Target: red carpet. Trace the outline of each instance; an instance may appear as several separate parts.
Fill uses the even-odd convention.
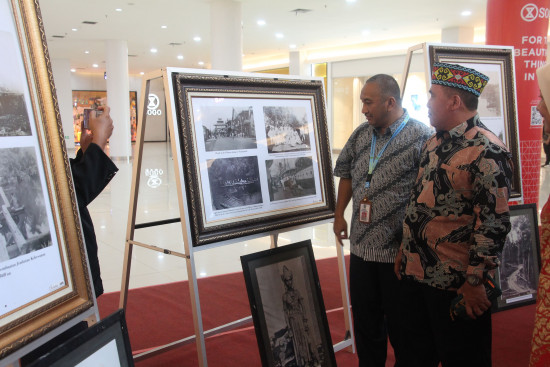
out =
[[[129,291],[126,315],[132,348],[134,353],[143,351],[182,339],[194,334],[188,287],[186,282],[177,282],[158,286],[133,289]],[[251,315],[242,273],[232,273],[227,275],[198,279],[204,329],[207,330]],[[513,367],[524,366],[528,364],[531,337],[534,321],[534,304],[523,307],[497,313],[493,315],[493,365],[500,367]],[[208,365],[213,367],[248,366],[261,366],[260,359],[252,322],[248,326],[205,339]],[[336,257],[317,261],[317,266],[333,343],[342,341],[344,333],[343,311],[337,309],[342,307]],[[195,342],[138,362],[136,366],[198,366],[198,361]],[[98,297],[98,301],[101,318],[105,317],[118,309],[119,291]],[[346,351],[340,351],[335,354],[338,366],[357,366],[357,356]],[[393,366],[393,354],[390,346],[388,366]]]

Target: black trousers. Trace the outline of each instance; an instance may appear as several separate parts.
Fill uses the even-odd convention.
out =
[[[402,283],[403,306],[402,315],[404,321],[402,325],[402,337],[403,347],[401,351],[400,360],[405,367],[437,367],[440,361],[443,367],[491,367],[491,351],[492,337],[491,314],[490,309],[475,320],[452,320],[449,312],[451,300],[457,296],[456,292],[442,290],[415,282],[407,280]]]
[[[399,348],[399,293],[400,283],[393,271],[393,263],[386,263],[368,262],[357,256],[350,254],[350,295],[352,308],[355,340],[360,367],[384,367],[387,355],[387,343],[388,335],[398,360]]]

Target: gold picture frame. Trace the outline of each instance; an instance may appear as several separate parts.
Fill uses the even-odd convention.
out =
[[[7,56],[0,61],[0,160],[4,168],[0,180],[0,206],[2,214],[0,220],[0,304],[0,361],[23,347],[93,307],[94,301],[69,163],[66,150],[48,50],[38,1],[26,0],[0,0],[0,45]]]

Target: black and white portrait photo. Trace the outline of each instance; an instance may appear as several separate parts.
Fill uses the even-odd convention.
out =
[[[315,180],[313,172],[313,163],[311,157],[299,157],[297,158],[290,158],[266,160],[266,169],[268,176],[270,201],[275,201],[313,195],[316,193]]]
[[[512,229],[508,235],[500,258],[501,262],[499,269],[499,276],[503,299],[509,299],[529,294],[535,293],[537,289],[537,276],[538,268],[533,251],[533,240],[532,225],[528,215],[518,215],[516,216],[511,216]]]
[[[205,151],[220,151],[244,149],[256,149],[256,137],[253,110],[252,106],[243,107],[233,106],[204,106],[200,108],[200,116],[195,116],[202,125],[205,147]]]
[[[208,174],[213,210],[220,210],[262,203],[261,186],[259,179],[258,159],[253,155],[248,157],[242,157],[215,159],[208,161]]]
[[[26,87],[26,83],[22,78],[19,62],[22,62],[16,56],[0,58],[0,137],[9,136],[26,136],[31,135],[31,128],[23,92]],[[3,55],[18,55],[15,42],[9,32],[0,31],[0,45]]]
[[[302,256],[255,269],[256,271],[266,324],[275,366],[290,366],[303,367],[324,366],[324,359],[321,336],[315,315],[314,303],[311,296],[312,292],[307,281],[305,258]]]
[[[264,106],[263,108],[268,148],[268,153],[276,153],[296,151],[308,151],[311,149],[310,142],[308,120],[305,107],[269,106]]]
[[[0,263],[17,257],[53,245],[50,233],[42,189],[40,181],[37,162],[34,148],[0,148]]]

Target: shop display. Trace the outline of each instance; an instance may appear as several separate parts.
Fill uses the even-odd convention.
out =
[[[240,257],[241,261],[262,363],[262,366],[336,366],[336,362],[314,257],[310,239],[304,241]]]

